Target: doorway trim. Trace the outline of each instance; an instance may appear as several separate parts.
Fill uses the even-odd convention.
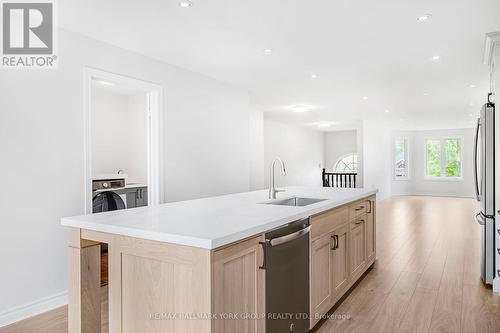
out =
[[[124,86],[131,87],[147,94],[147,114],[148,120],[147,137],[148,205],[151,206],[160,204],[164,198],[162,177],[161,173],[163,162],[163,147],[162,143],[163,123],[162,115],[163,105],[163,91],[161,85],[134,78],[89,67],[84,67],[83,80],[83,106],[84,154],[84,210],[85,214],[92,214],[92,149],[91,138],[92,111],[91,113],[92,83],[93,80],[102,80]]]

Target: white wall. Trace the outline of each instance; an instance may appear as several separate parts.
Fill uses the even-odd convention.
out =
[[[250,189],[255,190],[262,189],[266,187],[264,180],[264,113],[258,110],[252,109],[250,112],[250,118],[249,125],[250,129],[249,133],[250,137]]]
[[[357,130],[350,130],[344,131],[325,132],[325,167],[328,173],[334,171],[335,164],[340,158],[347,154],[352,153],[357,153]]]
[[[324,163],[324,135],[322,132],[294,125],[287,124],[265,119],[264,124],[264,176],[266,187],[269,181],[269,177],[268,172],[271,161],[277,156],[281,157],[285,163],[287,175],[284,178],[281,174],[279,166],[275,167],[275,183],[276,187],[285,186],[322,186],[321,174]]]
[[[473,147],[474,133],[474,129],[454,129],[450,130],[412,131],[394,132],[394,137],[401,136],[409,137],[409,156],[410,180],[392,180],[393,194],[398,195],[426,195],[443,196],[474,197],[473,162],[473,156],[472,151]],[[449,137],[458,137],[462,138],[462,180],[433,180],[425,179],[425,140],[430,137],[444,138]],[[392,141],[392,147],[394,146]]]
[[[379,192],[377,196],[377,200],[382,200],[392,195],[391,150],[391,140],[392,142],[391,130],[386,123],[379,121],[368,120],[363,122],[363,167],[364,171],[363,186],[366,188],[378,187]]]
[[[136,182],[147,184],[147,96],[144,92],[133,95],[124,94],[115,92],[95,86],[92,90],[91,112],[92,168],[93,175],[102,174],[110,174],[122,170],[129,175],[128,182]]]
[[[164,184],[166,201],[170,201],[249,190],[249,137],[248,96],[247,92],[212,79],[118,48],[61,29],[59,33],[59,68],[55,70],[2,70],[0,77],[0,169],[4,191],[0,191],[0,219],[2,223],[0,260],[2,267],[0,278],[0,325],[24,315],[33,315],[31,303],[42,306],[41,311],[65,303],[67,288],[67,254],[65,229],[60,226],[60,217],[84,214],[83,93],[83,68],[88,66],[160,84],[164,94]]]

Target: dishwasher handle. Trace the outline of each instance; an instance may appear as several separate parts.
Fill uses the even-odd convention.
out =
[[[305,228],[297,231],[293,233],[283,236],[272,239],[269,242],[271,246],[275,246],[283,244],[289,242],[298,238],[310,232],[311,227],[310,225]]]

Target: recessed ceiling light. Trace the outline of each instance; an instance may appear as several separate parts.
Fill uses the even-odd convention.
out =
[[[264,49],[264,51],[266,54],[270,54],[272,51],[273,50],[269,48],[265,48],[267,49]]]
[[[385,112],[386,113],[390,113],[390,110],[386,109]]]
[[[363,96],[362,99],[364,100],[368,100],[368,96]]]
[[[473,84],[470,84],[469,86],[470,88],[474,88],[477,86]]]
[[[112,86],[116,85],[114,83],[102,80],[100,80],[96,81],[96,82],[102,85],[108,86]]]
[[[315,79],[319,76],[318,75],[313,73],[312,75],[311,73],[311,78],[314,79]]]
[[[433,61],[438,61],[442,58],[438,55],[434,55],[432,58]]]
[[[426,15],[422,15],[418,17],[418,21],[423,22],[428,21],[430,19],[432,15],[430,14],[424,14]]]
[[[192,2],[190,1],[185,0],[180,2],[179,1],[178,5],[183,8],[187,8],[191,6],[192,6]]]
[[[297,106],[292,106],[291,109],[292,111],[297,113],[308,112],[310,109],[310,107],[305,105],[295,105]]]

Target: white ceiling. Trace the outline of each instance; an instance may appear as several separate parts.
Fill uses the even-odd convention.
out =
[[[489,90],[488,69],[482,62],[485,33],[500,30],[500,0],[383,0],[193,0],[190,8],[181,8],[176,0],[65,0],[58,2],[60,25],[64,28],[243,87],[250,92],[252,107],[269,113],[268,117],[293,123],[308,124],[320,121],[347,123],[360,119],[387,119],[402,128],[445,128],[470,126]],[[313,105],[312,112],[294,113],[286,108],[298,104]],[[418,16],[431,13],[433,18],[424,23],[417,21]],[[434,54],[442,57],[438,63],[431,60]],[[265,48],[272,48],[272,53],[264,53]],[[318,78],[312,80],[311,73],[317,74]]]

